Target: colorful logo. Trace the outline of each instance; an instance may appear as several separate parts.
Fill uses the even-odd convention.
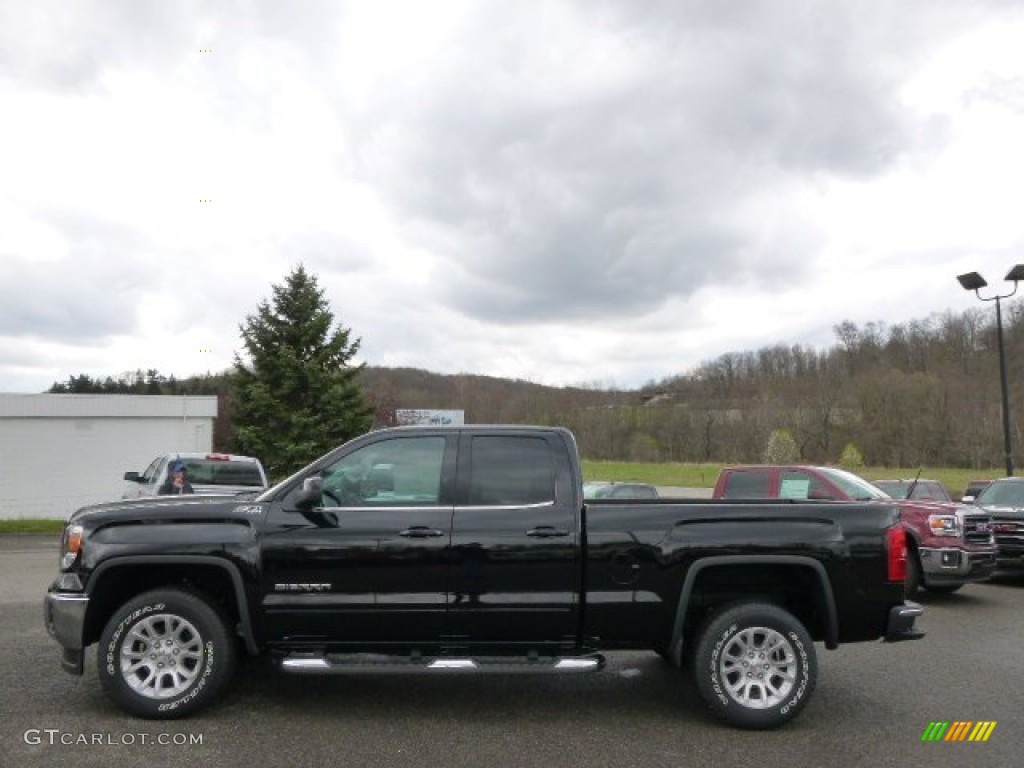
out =
[[[970,741],[975,742],[983,742],[988,740],[997,725],[997,721],[932,721],[922,734],[921,741],[926,742],[935,742],[939,741],[956,742]]]

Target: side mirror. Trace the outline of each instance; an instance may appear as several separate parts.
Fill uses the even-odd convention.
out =
[[[318,476],[314,476],[305,479],[300,489],[296,492],[291,501],[294,508],[301,510],[309,510],[319,505],[322,499],[322,478]]]
[[[961,498],[961,503],[970,504],[974,502],[976,497],[971,495],[966,495]]]
[[[128,471],[124,473],[124,480],[138,483],[140,480],[139,473],[136,471]]]

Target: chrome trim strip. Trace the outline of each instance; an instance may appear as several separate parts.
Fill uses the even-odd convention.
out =
[[[585,671],[598,668],[600,664],[599,660],[595,659],[571,658],[566,658],[558,661],[555,665],[555,670],[572,671]]]
[[[371,674],[371,675],[458,672],[501,674],[578,673],[600,671],[604,665],[604,657],[596,656],[532,660],[520,657],[505,657],[474,659],[470,658],[439,658],[416,660],[406,657],[397,657],[392,661],[350,661],[343,657],[332,660],[328,657],[301,656],[284,658],[281,663],[283,670],[296,673]]]
[[[555,503],[554,499],[549,501],[525,504],[495,505],[456,505],[456,510],[508,510],[535,509],[553,507]]]
[[[478,665],[471,659],[437,659],[428,665],[429,669],[466,670],[473,669],[477,669]]]
[[[290,669],[307,670],[325,670],[330,669],[331,665],[325,658],[287,658],[282,661],[282,666]]]
[[[433,506],[417,505],[404,505],[394,506],[392,505],[348,506],[316,507],[311,511],[323,513],[337,512],[341,511],[348,512],[383,511],[438,511],[449,510],[452,508],[450,504],[438,504]]]

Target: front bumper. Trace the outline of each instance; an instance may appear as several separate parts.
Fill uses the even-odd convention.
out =
[[[44,600],[44,619],[47,630],[51,636],[55,638],[62,648],[61,666],[68,672],[77,675],[83,675],[84,645],[83,641],[85,621],[89,600],[88,596],[78,593],[65,593],[57,592],[51,587]]]
[[[884,640],[888,642],[896,642],[910,640],[916,640],[924,637],[925,633],[914,626],[916,619],[924,613],[924,608],[920,605],[911,601],[907,601],[890,609],[886,634]]]
[[[958,548],[933,548],[921,547],[920,552],[920,561],[922,565],[922,573],[925,586],[936,585],[951,585],[986,580],[992,575],[996,567],[996,551],[986,552],[973,552]]]

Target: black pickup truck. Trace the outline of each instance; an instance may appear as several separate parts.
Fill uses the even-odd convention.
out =
[[[62,667],[81,676],[86,646],[98,644],[97,671],[104,690],[127,712],[147,718],[182,717],[210,703],[230,679],[238,653],[270,654],[283,671],[294,673],[577,673],[600,670],[605,650],[650,649],[676,665],[691,664],[702,697],[721,718],[743,728],[772,728],[789,720],[803,708],[814,690],[818,669],[814,641],[832,650],[844,642],[917,639],[920,606],[904,601],[907,544],[895,507],[851,503],[636,500],[584,500],[578,455],[572,433],[556,427],[403,427],[373,432],[340,447],[253,500],[195,496],[113,502],[80,509],[69,518],[64,535],[59,576],[45,597],[45,625],[63,648]]]

